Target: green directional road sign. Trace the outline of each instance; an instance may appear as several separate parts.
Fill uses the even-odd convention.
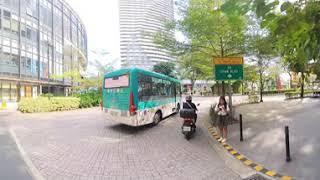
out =
[[[243,65],[241,64],[233,65],[235,64],[230,65],[222,64],[216,64],[215,67],[215,79],[218,81],[236,80],[243,80]]]

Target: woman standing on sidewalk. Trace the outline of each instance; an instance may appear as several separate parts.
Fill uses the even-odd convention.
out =
[[[221,96],[219,99],[219,103],[217,104],[215,108],[215,112],[216,112],[218,116],[217,117],[217,125],[220,131],[220,138],[217,140],[220,142],[226,142],[227,138],[227,131],[228,119],[228,115],[230,111],[229,106],[228,106],[224,96]]]

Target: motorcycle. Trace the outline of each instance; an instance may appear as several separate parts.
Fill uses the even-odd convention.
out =
[[[196,110],[192,109],[181,109],[180,112],[180,117],[183,118],[183,123],[181,128],[182,130],[182,135],[183,133],[185,137],[188,141],[195,132],[196,130],[195,120],[196,116]],[[199,106],[200,104],[196,105]]]

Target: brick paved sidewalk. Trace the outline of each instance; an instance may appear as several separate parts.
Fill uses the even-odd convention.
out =
[[[228,168],[225,163],[214,150],[209,143],[210,139],[205,135],[206,131],[201,120],[202,115],[200,113],[197,132],[190,141],[186,141],[180,131],[181,121],[177,116],[170,117],[162,122],[156,127],[152,127],[148,126],[139,128],[134,128],[122,125],[106,120],[101,112],[97,109],[89,109],[70,112],[31,114],[16,114],[13,121],[10,121],[10,125],[16,134],[29,157],[45,179],[128,179],[241,179],[238,175]]]

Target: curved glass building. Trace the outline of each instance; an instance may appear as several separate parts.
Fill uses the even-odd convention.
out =
[[[174,7],[173,0],[119,0],[119,10],[120,32],[120,44],[121,66],[124,67],[137,67],[149,70],[152,70],[154,65],[160,62],[174,62],[175,60],[170,54],[170,53],[154,43],[154,35],[158,32],[165,29],[166,22],[174,20]],[[173,32],[169,35],[174,36]]]
[[[57,79],[55,75],[61,75],[65,72],[77,69],[77,70],[84,71],[87,65],[87,40],[86,29],[78,16],[67,3],[62,0],[0,0],[0,100],[12,101],[16,101],[23,97],[35,97],[43,93],[51,93],[59,95],[67,94],[73,84],[72,79],[68,78]]]

